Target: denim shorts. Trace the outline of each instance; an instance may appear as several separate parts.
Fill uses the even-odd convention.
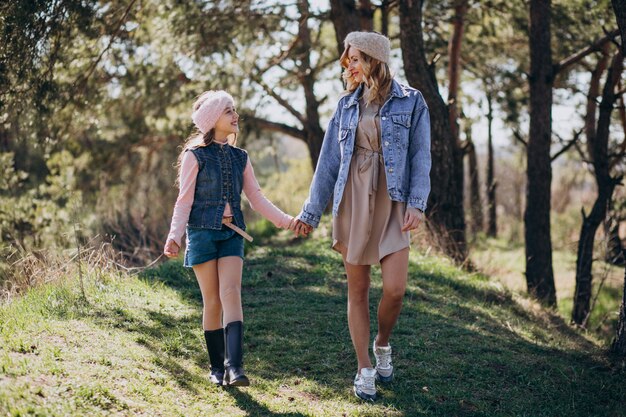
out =
[[[221,230],[217,230],[191,227],[187,227],[186,232],[186,248],[184,262],[184,267],[190,267],[219,258],[231,256],[236,256],[244,258],[244,252],[243,237],[231,229],[223,225]]]

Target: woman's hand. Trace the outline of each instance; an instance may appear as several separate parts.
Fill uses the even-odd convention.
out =
[[[313,227],[303,222],[299,219],[296,219],[294,223],[294,227],[293,230],[296,237],[302,236],[307,237],[309,233],[311,233]]]
[[[422,221],[424,217],[424,213],[420,210],[412,207],[407,207],[404,218],[404,224],[401,230],[404,232],[416,229]]]
[[[168,239],[165,245],[164,250],[164,255],[168,257],[169,258],[173,258],[178,256],[179,250],[180,248],[178,244],[172,239]]]

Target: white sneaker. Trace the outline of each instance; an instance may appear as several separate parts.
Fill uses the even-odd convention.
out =
[[[356,396],[361,399],[370,401],[374,401],[376,398],[376,389],[375,385],[376,371],[374,368],[362,368],[359,374],[357,374],[354,380],[354,384],[353,389]]]
[[[373,350],[376,361],[376,377],[380,382],[385,383],[390,383],[393,379],[393,368],[391,358],[392,350],[390,345],[382,347],[376,346],[376,339],[374,339],[373,346]]]

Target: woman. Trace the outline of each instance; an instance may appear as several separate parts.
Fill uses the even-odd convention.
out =
[[[358,363],[354,386],[355,396],[367,400],[376,400],[375,380],[385,383],[394,379],[389,340],[401,309],[407,281],[410,230],[416,229],[422,220],[430,189],[430,125],[428,108],[420,92],[394,80],[388,66],[390,59],[390,41],[385,36],[372,32],[352,32],[346,37],[340,62],[345,69],[346,94],[341,98],[327,128],[310,192],[296,223],[296,233],[306,233],[318,226],[322,212],[333,194],[333,248],[342,254],[348,282],[348,324]],[[375,369],[370,360],[368,349],[370,337],[369,294],[371,265],[379,263],[382,271],[383,295],[378,306],[378,332],[373,341],[373,351],[376,361]]]

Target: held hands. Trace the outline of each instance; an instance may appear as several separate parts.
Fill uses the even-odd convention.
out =
[[[173,258],[178,256],[179,251],[180,247],[179,246],[174,240],[170,239],[168,239],[165,245],[163,253],[169,258]]]
[[[420,224],[424,218],[424,214],[421,210],[411,207],[407,207],[404,218],[404,223],[402,229],[403,232],[413,230],[417,228]]]
[[[295,236],[297,237],[301,236],[308,237],[308,235],[313,229],[313,227],[305,223],[298,219],[294,218],[293,218],[289,225],[289,230],[293,231]]]

